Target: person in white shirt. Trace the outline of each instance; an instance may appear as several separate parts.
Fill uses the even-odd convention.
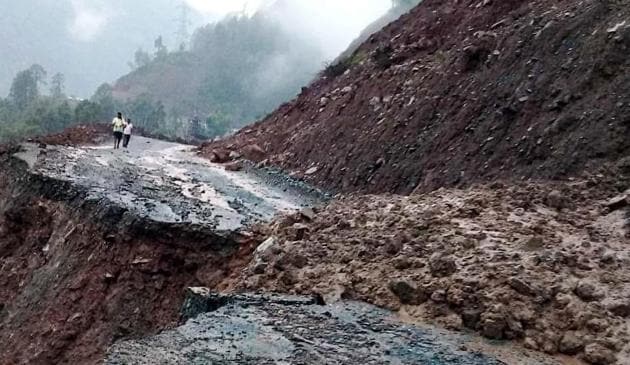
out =
[[[125,128],[125,122],[123,116],[122,118],[122,113],[118,112],[117,117],[113,119],[112,124],[113,130],[113,134],[115,139],[114,144],[114,149],[118,149],[120,147],[120,143],[123,136],[123,132]]]
[[[132,120],[131,119],[127,119],[125,129],[124,127],[123,147],[124,148],[128,148],[128,146],[131,136],[133,128]]]

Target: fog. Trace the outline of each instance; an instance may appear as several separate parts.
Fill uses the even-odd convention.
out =
[[[169,49],[176,47],[177,33],[182,24],[181,10],[182,0],[24,0],[17,2],[10,0],[0,0],[0,55],[0,95],[6,95],[12,79],[17,72],[35,63],[41,64],[51,75],[61,71],[66,77],[66,93],[87,98],[100,83],[113,81],[130,71],[128,64],[139,47],[152,52],[154,39],[161,35]],[[192,34],[195,28],[220,19],[228,14],[238,12],[250,15],[265,7],[288,30],[302,34],[306,42],[312,42],[314,47],[320,47],[326,58],[333,58],[345,48],[360,32],[368,24],[384,13],[391,5],[391,0],[282,0],[278,1],[262,0],[186,0],[189,10],[187,20],[188,32]]]

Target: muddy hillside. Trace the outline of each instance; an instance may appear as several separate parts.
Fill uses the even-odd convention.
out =
[[[626,1],[602,0],[455,1],[425,0],[413,11],[374,35],[349,58],[329,68],[294,100],[284,105],[260,122],[225,141],[205,146],[203,152],[209,156],[233,150],[255,159],[279,166],[321,186],[342,192],[396,192],[429,191],[442,186],[466,186],[472,182],[504,178],[513,180],[571,177],[604,161],[615,160],[629,153],[630,101],[630,62],[627,56],[630,46],[630,9]]]
[[[47,142],[65,145],[27,144],[1,148],[0,156],[0,356],[2,364],[83,364],[100,363],[108,346],[118,339],[148,335],[178,323],[181,304],[188,286],[202,285],[215,289],[219,282],[247,263],[248,254],[253,248],[248,227],[255,223],[268,220],[279,212],[289,212],[309,206],[321,198],[317,192],[256,170],[232,172],[194,156],[193,147],[135,136],[133,148],[115,151],[108,145],[77,146],[67,145],[76,139],[82,142],[97,135],[89,131],[74,129],[62,134],[43,138]]]

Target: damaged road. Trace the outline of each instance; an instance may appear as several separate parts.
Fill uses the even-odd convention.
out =
[[[221,232],[235,231],[250,223],[269,220],[278,213],[285,213],[301,209],[322,201],[323,194],[314,189],[290,180],[250,167],[242,171],[228,171],[223,167],[196,156],[190,146],[141,137],[134,137],[129,149],[114,150],[109,144],[91,147],[51,146],[28,144],[23,145],[24,150],[15,156],[28,163],[32,172],[52,179],[70,182],[87,190],[87,200],[106,200],[136,216],[162,223],[179,223],[197,225]]]
[[[105,362],[108,365],[137,364],[366,364],[499,365],[504,363],[477,352],[466,350],[467,337],[431,328],[420,328],[400,323],[388,312],[369,305],[356,302],[344,302],[331,305],[322,305],[317,299],[306,297],[271,295],[225,295],[211,294],[204,288],[191,288],[183,311],[194,317],[181,327],[150,338],[119,343],[111,348]],[[519,364],[538,364],[534,361],[521,360]]]

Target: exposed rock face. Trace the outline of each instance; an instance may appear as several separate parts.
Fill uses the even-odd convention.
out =
[[[188,314],[199,312],[180,328],[164,332],[152,338],[118,343],[110,349],[105,363],[109,365],[138,364],[187,364],[192,363],[243,364],[376,364],[499,365],[503,363],[487,356],[463,350],[464,338],[447,332],[427,328],[422,329],[396,322],[388,312],[368,305],[349,302],[326,305],[313,298],[270,295],[216,295],[198,289],[191,291],[184,307]]]
[[[395,193],[423,192],[446,186],[462,186],[498,178],[563,178],[630,154],[630,141],[627,137],[630,111],[630,58],[630,9],[624,1],[578,0],[548,0],[460,1],[424,0],[416,9],[369,38],[349,59],[347,72],[337,75],[325,75],[303,91],[298,98],[286,104],[257,124],[217,145],[239,151],[254,142],[263,148],[270,163],[300,174],[317,164],[318,170],[304,178],[322,186],[341,192]],[[555,207],[562,203],[551,193],[549,203]]]

